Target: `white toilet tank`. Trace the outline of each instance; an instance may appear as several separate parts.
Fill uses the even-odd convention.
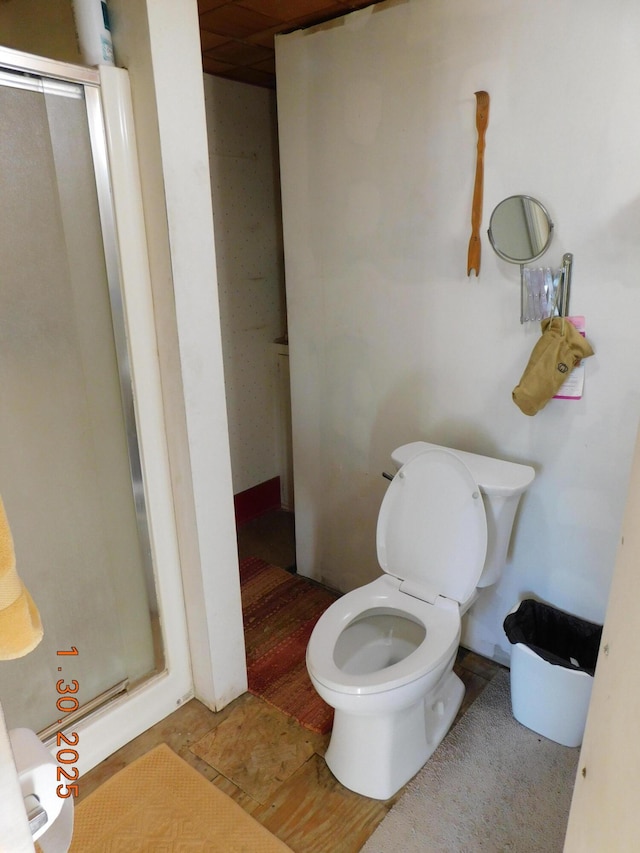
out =
[[[535,472],[532,467],[432,444],[422,441],[416,441],[402,446],[391,452],[392,460],[398,469],[419,453],[432,449],[443,449],[455,454],[468,468],[479,487],[482,495],[486,513],[488,538],[486,559],[478,587],[485,587],[496,583],[504,568],[516,510],[521,496],[535,478]]]

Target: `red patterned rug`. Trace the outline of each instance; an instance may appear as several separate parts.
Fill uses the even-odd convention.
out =
[[[310,682],[305,663],[306,647],[313,628],[321,615],[338,596],[297,575],[293,575],[258,558],[252,557],[241,560],[240,571],[242,602],[248,674],[249,691],[286,713],[312,732],[325,733],[332,729],[333,711],[318,695]]]

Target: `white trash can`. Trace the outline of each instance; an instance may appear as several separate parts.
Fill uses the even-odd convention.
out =
[[[504,629],[512,645],[510,683],[513,715],[520,723],[551,740],[569,747],[577,747],[582,743],[599,646],[602,634],[602,627],[532,599],[526,599],[516,606],[505,619]]]

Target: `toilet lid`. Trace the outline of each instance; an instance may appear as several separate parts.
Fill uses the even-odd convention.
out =
[[[484,505],[479,488],[468,468],[455,454],[439,449],[425,451],[414,457],[400,469],[389,486],[382,503],[377,524],[377,549],[379,562],[383,571],[405,581],[407,590],[422,597],[419,590],[424,589],[426,601],[435,595],[441,595],[461,603],[467,600],[476,588],[484,566],[487,546],[487,526]]]

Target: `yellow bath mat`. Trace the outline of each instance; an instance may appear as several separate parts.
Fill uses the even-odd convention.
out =
[[[32,651],[42,639],[43,629],[39,613],[29,593],[17,574],[14,545],[3,503],[0,497],[0,660],[8,660],[21,657]]]
[[[231,799],[173,752],[166,744],[161,744],[119,772],[79,804],[76,810],[73,840],[70,853],[199,853],[291,853],[291,849],[274,836]]]

